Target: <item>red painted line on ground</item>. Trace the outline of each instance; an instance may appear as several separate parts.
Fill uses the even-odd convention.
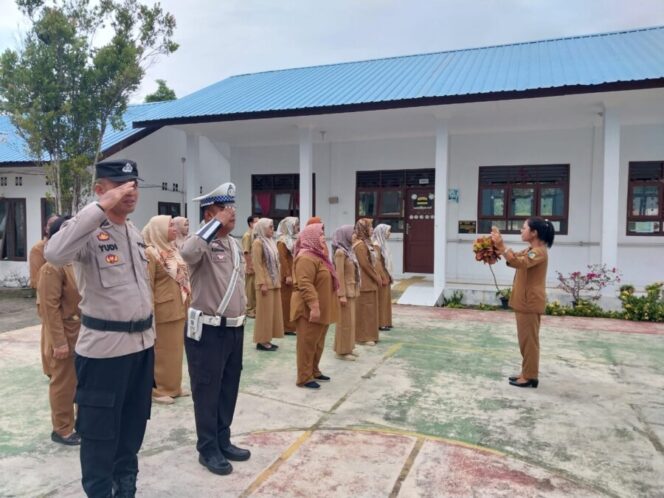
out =
[[[615,319],[576,317],[542,316],[542,325],[546,327],[553,327],[566,328],[585,331],[595,331],[599,330],[609,332],[631,334],[658,335],[664,335],[664,324],[652,322],[639,322]],[[463,309],[413,306],[405,305],[393,305],[399,310],[398,315],[410,315],[420,319],[424,318],[446,320],[472,321],[484,323],[515,323],[514,313],[507,311],[485,311],[470,309]]]

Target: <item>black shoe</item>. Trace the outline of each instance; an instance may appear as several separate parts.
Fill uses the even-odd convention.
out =
[[[220,448],[222,453],[227,460],[234,461],[245,461],[249,459],[251,455],[250,451],[246,449],[242,449],[230,443],[228,446]]]
[[[296,336],[296,332],[291,331],[287,331],[286,330],[285,335],[290,336]]]
[[[382,331],[388,331],[391,329],[388,327],[379,327],[379,330]]]
[[[330,377],[322,374],[321,375],[314,377],[317,381],[330,381],[331,379]]]
[[[509,380],[509,384],[518,387],[528,388],[527,387],[537,388],[539,383],[538,379],[530,379],[523,383],[520,383],[515,380],[513,381]]]
[[[513,382],[517,380],[519,377],[520,379],[520,375],[512,375],[514,376],[510,376],[509,375],[508,380]]]
[[[79,434],[75,432],[66,437],[61,436],[55,432],[51,432],[51,440],[54,442],[69,446],[77,446],[81,444],[81,438]]]
[[[321,385],[314,381],[311,381],[297,387],[300,387],[312,389],[319,389]]]
[[[231,473],[233,469],[232,465],[228,461],[223,455],[208,457],[207,458],[200,454],[199,455],[199,463],[205,467],[211,472],[218,475],[227,475]]]
[[[274,347],[266,347],[262,344],[261,343],[257,343],[256,345],[256,349],[260,351],[274,352],[277,349]]]
[[[277,348],[278,350],[279,346],[275,344],[271,343],[270,343],[272,348],[276,350]]]

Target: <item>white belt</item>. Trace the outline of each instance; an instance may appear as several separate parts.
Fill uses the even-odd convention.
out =
[[[203,324],[211,326],[220,326],[222,321],[222,317],[215,315],[214,316],[202,314],[201,316],[201,320]],[[241,315],[241,316],[233,318],[224,318],[226,327],[234,328],[239,327],[244,325],[245,321],[245,315]]]

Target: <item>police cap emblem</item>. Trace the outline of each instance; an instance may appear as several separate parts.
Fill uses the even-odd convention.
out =
[[[132,173],[133,171],[133,167],[131,163],[126,163],[122,169],[122,172],[127,173]]]

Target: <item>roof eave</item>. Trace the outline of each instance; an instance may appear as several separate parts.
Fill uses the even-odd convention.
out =
[[[467,103],[549,97],[579,94],[647,89],[664,87],[664,77],[652,79],[604,83],[596,85],[579,85],[532,89],[521,91],[510,91],[421,98],[384,101],[291,109],[181,117],[139,121],[133,123],[133,128],[158,127],[172,125],[192,124],[289,117],[369,111],[416,107],[435,106]]]

